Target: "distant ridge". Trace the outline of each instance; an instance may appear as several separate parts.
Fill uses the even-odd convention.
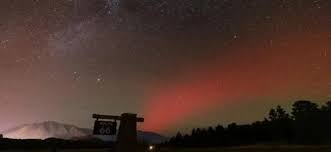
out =
[[[8,130],[3,132],[4,137],[8,138],[19,139],[43,139],[52,138],[67,139],[71,139],[77,137],[81,137],[85,136],[92,135],[92,131],[90,129],[82,128],[77,127],[73,125],[64,124],[53,121],[47,121],[45,122],[29,124],[25,124]]]
[[[46,122],[27,124],[21,125],[8,130],[3,132],[2,133],[5,138],[20,139],[45,139],[49,138],[68,139],[66,140],[72,139],[76,140],[92,138],[96,137],[105,141],[113,141],[117,138],[114,136],[92,136],[92,129],[82,128],[73,125],[65,124],[53,121],[44,121]],[[167,140],[168,138],[153,132],[138,131],[137,135],[138,140],[149,143],[161,143]]]

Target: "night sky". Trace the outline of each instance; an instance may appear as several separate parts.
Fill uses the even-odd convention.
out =
[[[73,124],[83,127],[92,127],[94,120],[90,117],[93,113],[118,115],[124,112],[137,113],[145,118],[145,122],[140,125],[140,129],[171,135],[176,131],[186,131],[194,127],[204,127],[232,122],[247,123],[264,118],[270,108],[279,104],[287,108],[296,100],[307,99],[319,103],[323,103],[331,99],[331,1],[325,0],[152,0],[0,0],[0,131],[20,124],[50,120]]]

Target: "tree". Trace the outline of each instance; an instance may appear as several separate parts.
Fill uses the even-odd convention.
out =
[[[182,146],[183,141],[183,137],[181,133],[179,132],[178,132],[175,137],[172,137],[169,142],[171,144],[175,146]]]
[[[273,121],[277,120],[277,114],[276,110],[272,108],[269,112],[269,118],[272,122]]]
[[[254,144],[267,144],[271,143],[276,144],[331,144],[331,132],[329,131],[331,127],[331,102],[328,102],[320,108],[317,104],[310,101],[302,100],[295,102],[292,106],[292,116],[280,106],[273,108],[269,111],[269,116],[262,121],[257,121],[251,124],[239,125],[235,123],[231,123],[226,127],[219,125],[215,127],[203,128],[197,128],[192,130],[191,135],[187,135],[183,136],[181,133],[177,133],[177,135],[171,139],[169,143],[176,146],[206,147],[209,146],[236,146]]]
[[[300,117],[303,117],[309,115],[318,111],[319,111],[318,106],[317,104],[310,102],[312,101],[300,100],[302,101],[298,101],[293,104],[292,110],[292,114],[295,120],[296,119],[300,119]]]
[[[331,101],[328,101],[326,104],[321,107],[321,110],[324,112],[331,112]]]
[[[226,145],[225,132],[225,128],[223,126],[219,125],[217,127],[216,125],[215,131],[217,143],[217,145],[222,146]]]
[[[277,109],[273,109],[273,107],[269,112],[269,119],[272,121],[281,120],[285,120],[290,119],[290,117],[288,113],[279,105],[275,108]]]
[[[282,107],[278,105],[276,109],[277,117],[279,120],[285,120],[289,119],[289,115]]]
[[[321,115],[320,113],[321,121],[320,119],[321,124],[320,124],[322,128],[321,129],[323,132],[324,137],[323,140],[327,143],[331,143],[331,138],[330,140],[331,134],[331,132],[329,131],[328,131],[331,127],[331,101],[328,102],[324,105],[321,107]]]
[[[294,103],[292,109],[292,114],[295,121],[294,122],[294,128],[295,140],[300,144],[311,144],[320,143],[321,138],[323,135],[321,127],[322,126],[320,116],[320,109],[319,109],[317,104],[311,102],[311,101],[302,100]]]

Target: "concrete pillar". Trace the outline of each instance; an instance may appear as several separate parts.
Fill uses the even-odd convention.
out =
[[[138,115],[134,114],[125,113],[121,115],[121,121],[117,138],[116,151],[117,152],[137,152],[138,147],[137,140],[137,116]]]

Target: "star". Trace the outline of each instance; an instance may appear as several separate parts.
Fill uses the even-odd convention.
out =
[[[236,33],[233,37],[233,39],[237,39],[238,37],[238,35]]]

